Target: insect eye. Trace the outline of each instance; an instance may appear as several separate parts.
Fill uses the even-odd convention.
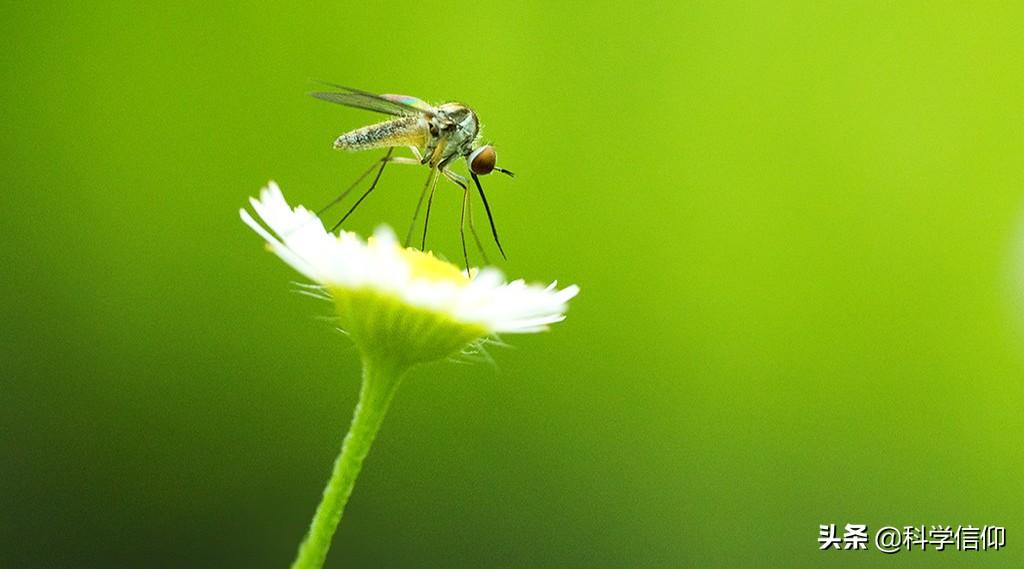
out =
[[[496,160],[496,153],[492,146],[486,145],[473,151],[468,159],[470,170],[477,175],[484,175],[488,174],[495,168]]]

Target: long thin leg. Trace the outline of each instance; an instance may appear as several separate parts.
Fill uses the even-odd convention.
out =
[[[495,242],[503,258],[507,260],[507,257],[500,243],[494,222],[492,214],[481,184],[477,175],[471,172],[471,176],[474,182],[482,199],[490,224]]]
[[[460,235],[463,254],[467,277],[471,277],[465,234],[465,225],[467,210],[469,203],[469,193],[468,188],[463,188],[463,200],[460,221]]]
[[[490,263],[487,255],[475,227],[473,215],[473,210],[472,201],[470,200],[467,207],[467,212],[470,230],[477,248],[481,256],[484,265],[489,265]]]
[[[431,185],[431,181],[435,178],[436,173],[432,168],[425,183],[418,200],[411,223],[410,224],[404,244],[405,248],[410,246],[416,221],[425,198]]]
[[[390,157],[386,156],[376,161],[362,174],[344,191],[314,214],[318,217],[322,216],[325,212],[345,198],[357,187],[359,183],[367,177],[374,169],[379,167],[382,169],[387,163],[408,164],[418,165],[420,161],[405,157]],[[291,229],[291,231],[297,230],[302,225],[301,225]]]
[[[316,212],[316,215],[319,216],[341,201],[355,189],[359,184],[363,180],[382,162],[386,162],[390,161],[399,162],[410,159],[400,157],[390,158],[384,157],[376,161],[363,173],[345,190],[330,202]],[[418,164],[418,160],[414,163]]]
[[[433,170],[432,173],[430,188],[428,198],[423,231],[421,241],[421,245],[420,250],[424,252],[430,214],[437,178],[437,170]]]
[[[395,147],[391,147],[381,162],[379,169],[370,187],[366,190],[348,211],[329,231],[333,232],[344,223],[344,222],[355,210],[362,202],[375,188],[382,174],[384,169],[390,160]]]
[[[482,258],[485,265],[490,264],[486,253],[483,247],[480,239],[476,231],[473,218],[472,205],[472,201],[468,200],[465,213],[468,217],[470,228],[477,248]],[[442,168],[441,171],[448,179],[460,187],[464,191],[464,195],[468,193],[468,180],[464,177],[446,168]]]

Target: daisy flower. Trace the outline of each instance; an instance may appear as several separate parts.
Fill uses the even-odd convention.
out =
[[[245,209],[240,210],[241,219],[265,240],[269,249],[293,268],[316,283],[334,302],[340,323],[359,349],[363,360],[363,379],[360,400],[321,502],[292,569],[320,569],[364,459],[401,380],[413,365],[443,359],[487,338],[503,333],[537,333],[564,319],[568,301],[580,291],[575,284],[558,290],[556,282],[546,286],[525,283],[521,280],[506,282],[500,271],[491,268],[464,270],[429,253],[401,246],[390,229],[382,226],[367,241],[350,232],[329,233],[315,214],[302,206],[290,207],[276,184],[272,182],[249,202],[259,221]]]
[[[414,363],[442,358],[477,340],[501,333],[526,333],[544,331],[551,324],[563,320],[568,301],[578,293],[578,287],[571,286],[558,290],[555,283],[545,286],[527,284],[521,280],[506,283],[500,271],[492,268],[471,271],[471,277],[454,265],[439,259],[431,253],[400,246],[393,231],[382,226],[366,242],[353,233],[343,231],[336,235],[327,231],[314,213],[301,206],[291,208],[278,187],[272,181],[250,205],[265,225],[259,224],[244,208],[240,213],[243,220],[266,240],[268,247],[290,266],[317,283],[335,300],[343,327],[364,351],[391,353],[374,355],[398,357]]]

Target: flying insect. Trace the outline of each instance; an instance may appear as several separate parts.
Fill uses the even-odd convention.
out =
[[[318,212],[318,216],[341,201],[376,169],[376,174],[371,184],[331,230],[337,229],[375,188],[386,166],[391,163],[429,166],[430,173],[422,189],[405,242],[409,246],[419,213],[426,198],[427,203],[420,248],[425,248],[430,212],[438,178],[442,176],[460,187],[463,192],[460,232],[463,256],[468,273],[469,265],[465,236],[467,218],[477,246],[487,260],[472,220],[468,180],[450,168],[459,159],[464,159],[471,178],[483,202],[495,243],[502,257],[506,256],[499,239],[489,204],[479,178],[496,171],[511,177],[514,173],[496,165],[496,152],[493,146],[481,143],[480,122],[475,112],[463,103],[449,102],[434,106],[414,97],[394,94],[376,94],[348,87],[326,83],[335,90],[308,93],[313,97],[329,102],[390,115],[394,118],[344,133],[336,138],[333,148],[348,151],[358,151],[387,148],[387,154],[367,170],[348,188]],[[410,149],[414,158],[393,156],[394,150],[403,147]]]

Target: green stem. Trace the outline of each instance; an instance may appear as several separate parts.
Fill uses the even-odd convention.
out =
[[[343,441],[341,451],[334,464],[332,473],[311,523],[310,528],[301,545],[291,569],[321,569],[336,529],[363,463],[377,433],[391,401],[408,367],[363,356],[363,378],[359,401],[356,407],[350,428]]]

